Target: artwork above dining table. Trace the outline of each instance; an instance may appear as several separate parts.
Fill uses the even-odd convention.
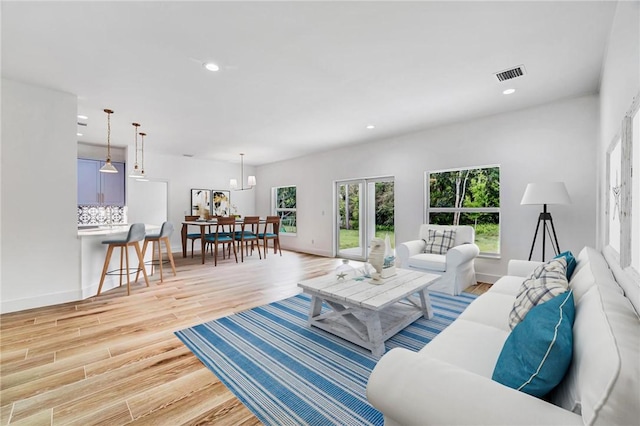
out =
[[[203,219],[209,219],[209,216],[229,216],[231,207],[230,198],[230,190],[224,190],[196,189],[191,189],[191,215],[199,216]]]
[[[211,190],[207,189],[191,189],[191,215],[199,216],[204,218],[206,212],[211,212]]]
[[[211,211],[213,216],[230,216],[230,191],[226,190],[212,190],[212,196]]]

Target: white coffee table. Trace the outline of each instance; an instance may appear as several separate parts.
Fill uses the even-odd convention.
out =
[[[308,323],[360,346],[370,350],[374,356],[379,357],[385,353],[384,342],[420,317],[428,319],[433,317],[433,311],[427,289],[439,276],[434,274],[398,269],[396,275],[382,280],[383,284],[372,284],[370,277],[363,280],[349,279],[339,279],[333,274],[302,281],[297,285],[312,296]],[[327,312],[321,313],[323,301],[331,309]]]

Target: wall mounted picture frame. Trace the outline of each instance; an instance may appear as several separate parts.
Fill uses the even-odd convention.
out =
[[[205,212],[211,212],[211,190],[207,189],[191,189],[191,215],[195,215],[203,217],[206,216]]]
[[[624,119],[622,127],[622,170],[624,185],[622,191],[622,209],[625,216],[621,230],[621,236],[623,243],[621,254],[621,266],[632,270],[636,278],[640,278],[640,173],[637,172],[640,168],[640,91],[634,98],[630,107]]]
[[[616,134],[611,142],[607,151],[606,176],[607,198],[605,212],[607,219],[606,244],[612,248],[619,257],[621,249],[620,244],[621,221],[623,216],[621,203],[622,193],[622,147],[620,134]]]
[[[213,216],[229,216],[231,203],[230,202],[230,190],[212,190],[211,212]]]
[[[637,171],[632,175],[631,190],[632,195],[631,206],[631,232],[632,238],[631,245],[630,264],[637,276],[640,276],[640,94],[639,92],[631,110],[631,139],[632,161],[632,170]]]

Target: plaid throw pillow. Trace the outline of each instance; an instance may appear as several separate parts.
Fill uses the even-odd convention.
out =
[[[455,238],[456,230],[438,230],[428,229],[428,240],[424,242],[426,243],[424,253],[440,254],[445,254],[453,246]]]
[[[552,260],[537,267],[527,279],[522,283],[512,309],[509,316],[509,324],[511,329],[521,322],[532,308],[537,305],[552,299],[568,290],[568,281],[566,277],[567,260],[563,257]]]

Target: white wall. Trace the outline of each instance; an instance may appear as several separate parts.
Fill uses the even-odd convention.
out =
[[[640,312],[640,281],[637,274],[628,268],[624,270],[620,267],[618,253],[604,246],[606,241],[607,221],[605,214],[605,208],[609,193],[606,180],[606,152],[615,135],[619,133],[623,118],[631,106],[633,98],[640,90],[640,2],[630,2],[620,1],[617,6],[603,67],[600,91],[601,102],[600,109],[600,135],[597,153],[599,199],[597,221],[598,248],[603,250],[617,281],[623,288],[627,297],[631,300],[638,312]],[[632,199],[640,195],[638,188],[632,188]]]
[[[73,95],[2,79],[2,103],[1,218],[0,284],[1,312],[7,312],[79,299],[79,242],[77,236],[77,217],[76,124],[77,98]]]
[[[106,160],[107,148],[106,146],[90,144],[82,142],[78,142],[77,147],[77,154],[78,158],[92,159],[97,160]],[[112,145],[111,148],[111,159],[115,162],[127,162],[127,149],[122,147],[116,147]]]
[[[423,221],[424,187],[423,181],[424,171],[460,167],[496,164],[501,165],[501,190],[502,216],[501,259],[478,259],[475,265],[481,279],[490,280],[505,273],[507,261],[513,258],[527,258],[541,206],[521,206],[520,201],[527,183],[541,181],[564,181],[573,201],[570,206],[549,206],[553,216],[561,249],[577,252],[585,245],[595,245],[596,179],[595,173],[598,132],[598,99],[595,95],[566,100],[533,108],[432,129],[408,135],[259,167],[257,174],[260,186],[256,195],[257,212],[262,216],[270,212],[270,187],[297,184],[298,208],[298,232],[296,237],[282,237],[282,247],[330,256],[333,251],[333,182],[340,179],[389,175],[395,177],[396,242],[416,239],[419,226]],[[540,246],[538,241],[533,259],[540,259]]]
[[[606,152],[615,135],[620,133],[622,120],[626,112],[630,107],[633,99],[640,89],[640,2],[623,2],[618,2],[603,67],[600,91],[600,119],[601,123],[597,157],[599,189],[599,193],[602,200],[598,202],[598,247],[602,248],[605,242],[606,223],[605,208],[608,192],[605,173],[606,167]]]

